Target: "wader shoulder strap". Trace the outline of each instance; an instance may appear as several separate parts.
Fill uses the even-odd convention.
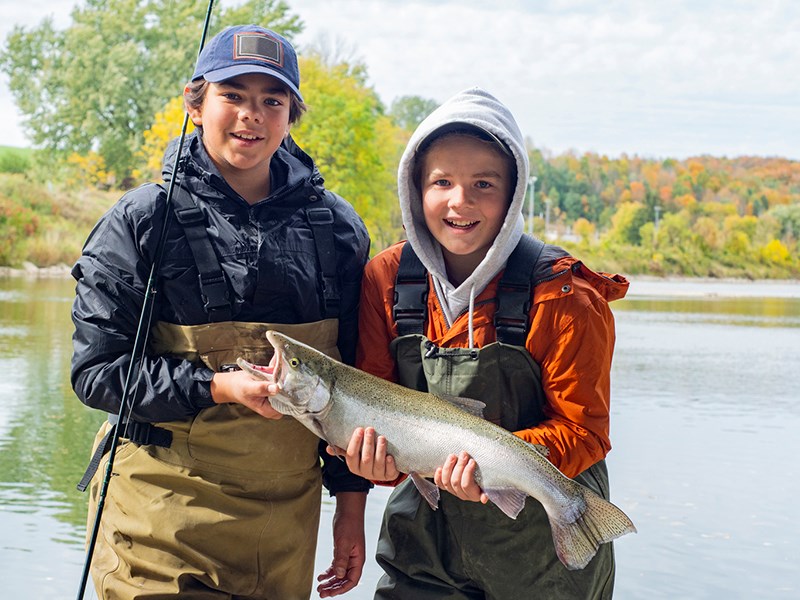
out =
[[[494,322],[496,331],[497,341],[511,345],[524,346],[529,325],[528,320],[531,305],[534,268],[545,246],[541,240],[524,235],[510,256],[498,287],[497,307]],[[427,271],[407,242],[402,249],[401,258],[395,283],[393,315],[400,336],[416,333],[423,333],[426,315],[428,287]]]
[[[398,328],[398,335],[423,334],[427,311],[428,283],[427,271],[422,263],[413,250],[410,243],[406,242],[402,248],[400,261],[395,283],[394,293],[393,318]]]
[[[497,299],[498,303],[494,319],[497,341],[502,343],[524,347],[529,324],[528,322],[532,299],[534,269],[545,246],[544,242],[524,234],[514,251],[510,255],[498,287]]]
[[[184,188],[180,180],[175,182],[173,200],[175,214],[184,231],[199,273],[199,282],[201,294],[205,309],[211,322],[229,321],[232,317],[231,302],[227,282],[214,249],[209,238],[205,216],[192,197]]]
[[[326,207],[314,207],[305,209],[307,220],[312,230],[321,272],[325,313],[324,318],[332,318],[339,316],[340,302],[340,294],[337,275],[337,265],[333,229],[334,220],[332,211]]]

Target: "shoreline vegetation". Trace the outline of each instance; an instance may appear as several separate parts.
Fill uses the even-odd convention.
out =
[[[800,279],[769,279],[723,278],[672,276],[634,275],[623,274],[631,283],[626,299],[658,296],[712,298],[767,297],[795,298],[800,299]],[[0,265],[0,279],[18,278],[39,279],[70,279],[71,266],[63,264],[39,268],[31,263],[25,263],[21,268],[14,268]]]
[[[528,205],[523,209],[526,229],[549,243],[559,245],[597,271],[625,274],[631,281],[645,281],[645,277],[707,281],[800,281],[800,162],[779,158],[742,157],[735,159],[700,157],[684,161],[644,159],[624,156],[616,159],[591,154],[550,156],[535,148],[529,148],[533,173],[538,173],[534,210],[545,209],[545,215],[535,215]],[[130,182],[126,189],[79,178],[62,178],[52,164],[53,157],[37,151],[0,147],[0,155],[22,157],[26,160],[0,162],[0,275],[67,276],[95,222],[131,187],[149,180],[145,178]],[[373,254],[404,237],[395,194],[374,199],[364,217],[373,240]],[[378,214],[387,216],[380,227],[372,227]]]

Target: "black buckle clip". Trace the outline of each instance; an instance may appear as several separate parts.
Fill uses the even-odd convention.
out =
[[[319,208],[313,208],[307,209],[307,216],[310,224],[315,225],[326,225],[333,224],[334,220],[332,212],[329,208],[321,207]]]
[[[176,217],[181,225],[190,225],[202,222],[204,222],[205,218],[201,209],[195,205],[189,208],[179,209],[175,210]]]
[[[202,273],[198,276],[201,292],[201,296],[206,310],[213,310],[230,305],[229,298],[229,293],[223,273],[218,273],[205,278]]]

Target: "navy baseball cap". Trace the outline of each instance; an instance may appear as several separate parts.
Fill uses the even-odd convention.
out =
[[[216,35],[204,48],[200,54],[192,81],[202,78],[214,84],[242,74],[260,73],[272,76],[285,83],[302,103],[303,99],[299,91],[300,79],[296,52],[290,43],[283,37],[272,31],[256,25],[241,25],[227,28]]]

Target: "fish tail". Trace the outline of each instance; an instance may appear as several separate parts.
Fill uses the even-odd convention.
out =
[[[588,489],[582,489],[586,510],[574,521],[565,523],[551,516],[550,520],[556,552],[562,563],[570,570],[582,569],[589,563],[596,553],[600,545],[626,534],[636,532],[636,528],[626,514],[620,509]]]

